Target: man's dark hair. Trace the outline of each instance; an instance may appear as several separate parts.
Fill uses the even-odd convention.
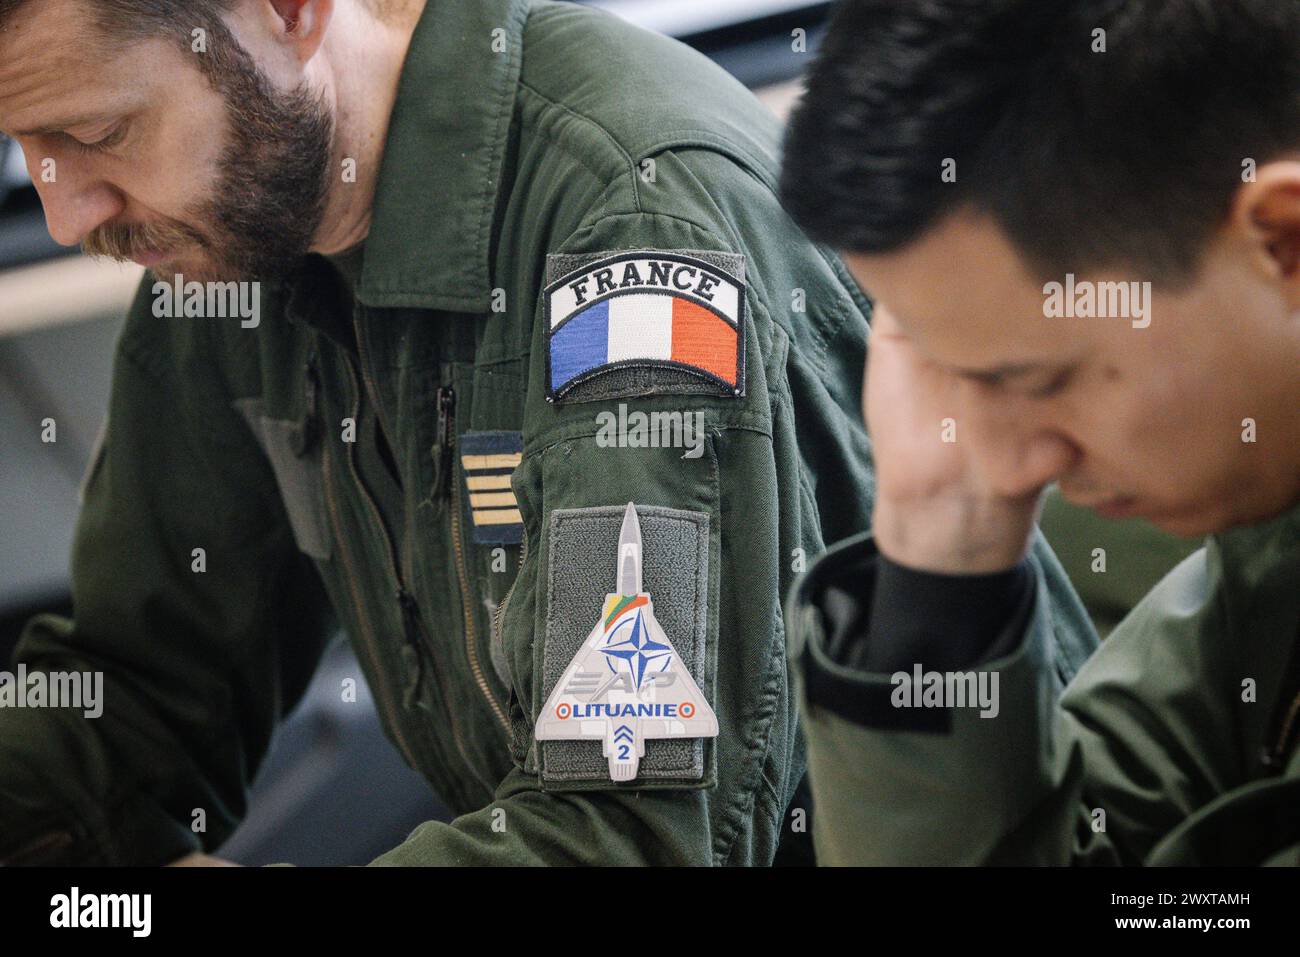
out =
[[[1257,165],[1300,148],[1300,0],[848,0],[836,11],[787,134],[782,192],[786,208],[814,238],[850,252],[887,252],[904,246],[960,205],[992,215],[1031,267],[1051,275],[1131,263],[1158,281],[1176,284],[1192,278],[1206,240],[1224,217],[1250,159]],[[955,160],[955,183],[940,177],[947,159]]]

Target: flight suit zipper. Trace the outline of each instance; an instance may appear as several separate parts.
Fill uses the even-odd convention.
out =
[[[376,676],[376,700],[381,714],[393,729],[399,747],[410,766],[419,768],[419,763],[402,733],[400,711],[387,694],[383,668],[379,660],[362,599],[347,537],[344,531],[332,482],[329,477],[332,471],[331,442],[325,442],[323,455],[324,487],[328,513],[334,526],[333,537],[337,543],[342,560],[344,576],[353,605],[357,612],[357,623],[361,633],[361,644]]]
[[[494,611],[492,623],[494,639],[503,636],[503,628],[504,618],[510,602],[516,588],[526,560],[528,549],[528,537],[524,534],[520,549],[515,578],[506,594]]]
[[[462,541],[461,503],[460,482],[451,481],[452,504],[451,525],[457,572],[461,594],[461,601],[465,627],[466,649],[471,671],[484,698],[499,722],[508,740],[512,738],[511,726],[504,710],[490,690],[478,655],[476,630],[470,599],[471,594]],[[438,433],[445,460],[454,460],[456,443],[455,410],[456,393],[450,386],[438,389],[437,402],[439,415]]]
[[[417,663],[421,661],[420,642],[428,649],[435,678],[441,682],[435,647],[425,628],[418,604],[407,588],[400,566],[400,560],[391,534],[374,498],[357,470],[355,444],[353,443],[347,458],[352,477],[371,513],[384,545],[384,552],[390,579],[395,585],[395,597],[402,612],[403,636],[413,651]],[[377,427],[391,434],[384,424],[382,406],[376,398],[377,392],[369,375],[365,341],[358,314],[354,310],[353,325],[365,394],[369,396],[374,407]],[[444,688],[441,696],[447,721],[462,761],[477,777],[477,765],[470,759],[466,744]],[[344,358],[356,398],[353,413],[354,422],[359,420],[363,389],[351,356],[345,353]],[[422,681],[422,671],[417,670],[416,682]],[[490,784],[480,777],[480,782],[491,789]]]

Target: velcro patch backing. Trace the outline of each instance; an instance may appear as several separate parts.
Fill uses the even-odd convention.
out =
[[[520,544],[523,534],[523,522],[516,498],[511,487],[511,479],[522,458],[523,442],[521,432],[489,431],[464,433],[459,439],[459,452],[471,517],[473,542],[480,544]]]
[[[542,654],[541,687],[535,710],[546,701],[600,616],[606,595],[614,589],[617,576],[617,546],[625,505],[580,509],[556,509],[550,515],[547,599],[548,612]],[[657,619],[696,683],[712,703],[714,673],[707,663],[709,516],[701,512],[637,505],[642,535],[643,588],[653,596]],[[599,740],[554,740],[538,742],[540,774],[544,785],[597,781],[612,787],[607,757],[603,757]],[[705,773],[705,741],[696,738],[648,740],[636,782],[659,781],[700,782]]]
[[[730,252],[638,250],[588,257],[548,255],[547,282],[543,292],[545,321],[547,400],[612,398],[615,394],[699,393],[741,397],[745,390],[745,296],[744,257]],[[651,387],[642,392],[635,391],[635,381],[624,377],[618,391],[580,389],[584,384],[610,373],[630,369],[653,370]],[[672,388],[685,378],[691,388]]]

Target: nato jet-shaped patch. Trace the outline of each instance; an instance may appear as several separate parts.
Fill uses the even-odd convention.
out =
[[[536,740],[600,739],[613,781],[623,782],[635,779],[647,739],[716,737],[719,730],[717,717],[654,616],[652,597],[642,590],[642,546],[639,522],[634,504],[627,504],[618,545],[618,578],[615,592],[606,596],[598,621],[555,686],[538,719],[535,732]]]

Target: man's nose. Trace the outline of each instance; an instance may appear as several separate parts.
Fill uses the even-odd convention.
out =
[[[94,230],[121,214],[125,205],[120,193],[112,186],[72,159],[28,155],[28,169],[42,203],[49,233],[56,242],[64,246],[75,246]]]
[[[1049,483],[1072,468],[1081,454],[1079,448],[1061,431],[1034,411],[1027,401],[1003,394],[981,396],[968,402],[969,432],[973,462],[985,483],[1000,496],[1013,499],[1035,494]]]

